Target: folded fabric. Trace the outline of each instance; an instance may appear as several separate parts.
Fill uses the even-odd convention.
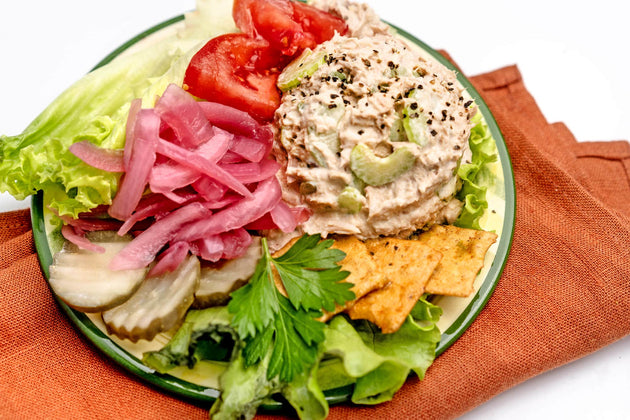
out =
[[[517,67],[511,66],[470,79],[493,112],[504,135],[513,164],[517,194],[517,214],[513,246],[501,280],[485,309],[459,340],[435,361],[422,382],[412,377],[391,402],[374,407],[334,406],[330,413],[330,419],[395,418],[449,419],[462,414],[501,392],[540,373],[590,353],[630,333],[630,205],[630,146],[629,142],[578,143],[562,123],[549,124],[526,89]],[[58,308],[40,271],[33,244],[27,211],[0,214],[0,418],[96,418],[100,419],[207,418],[207,409],[161,392],[131,375],[106,358],[76,331]]]

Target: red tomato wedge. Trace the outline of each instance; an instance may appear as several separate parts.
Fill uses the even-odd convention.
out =
[[[253,0],[234,0],[233,16],[236,24],[242,31],[252,36],[259,36],[267,40],[274,47],[286,55],[292,56],[305,48],[313,48],[317,45],[313,35],[304,31],[301,24],[293,19],[293,8],[289,0],[267,0],[263,1]]]
[[[348,29],[343,19],[298,1],[284,0],[234,0],[233,17],[238,29],[254,37],[261,37],[267,40],[272,46],[286,55],[293,56],[307,48],[313,48],[318,44],[332,38],[335,32],[344,35]]]
[[[247,112],[259,120],[271,120],[280,102],[280,94],[276,86],[279,70],[277,66],[286,64],[286,60],[263,39],[251,37],[243,33],[234,33],[219,36],[212,39],[194,55],[185,73],[184,85],[191,94],[208,101],[219,102]]]
[[[298,1],[291,1],[293,7],[294,19],[300,23],[305,32],[312,34],[317,44],[319,44],[332,38],[337,31],[340,35],[344,35],[348,32],[348,27],[345,21],[341,18],[321,10]]]

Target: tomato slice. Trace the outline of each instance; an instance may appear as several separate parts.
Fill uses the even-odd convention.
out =
[[[221,35],[212,39],[194,55],[185,73],[184,86],[192,94],[202,99],[225,104],[249,113],[259,120],[271,120],[280,102],[280,94],[276,86],[279,69],[287,60],[270,47],[268,42],[261,38],[253,38],[243,33]]]
[[[254,37],[261,37],[267,40],[272,46],[286,55],[293,56],[300,52],[305,48],[313,48],[318,44],[330,39],[336,31],[343,35],[348,29],[346,24],[342,19],[303,3],[287,0],[234,0],[233,17],[238,29]]]
[[[234,0],[233,5],[233,9],[232,13],[234,21],[236,25],[242,32],[252,36],[256,36],[257,35],[252,15],[252,10],[258,0]]]
[[[348,32],[348,27],[345,21],[341,18],[301,2],[297,1],[292,1],[293,11],[295,20],[300,23],[304,31],[311,34],[315,39],[316,43],[318,44],[331,39],[337,31],[340,35],[344,35]]]

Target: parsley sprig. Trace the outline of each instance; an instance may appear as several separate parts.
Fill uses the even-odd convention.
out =
[[[307,370],[316,362],[319,343],[323,342],[325,324],[316,319],[322,315],[322,309],[332,311],[336,304],[342,305],[347,301],[356,298],[351,289],[352,283],[342,281],[350,274],[337,264],[346,256],[343,251],[331,248],[332,240],[321,240],[320,235],[304,235],[284,254],[276,258],[271,257],[265,237],[262,241],[262,256],[249,283],[232,294],[228,309],[233,315],[232,324],[245,344],[243,355],[247,366],[258,363],[271,351],[271,357],[267,372],[268,380],[278,376],[281,381],[289,383],[297,375]],[[274,282],[274,268],[277,273],[288,297],[282,294]]]

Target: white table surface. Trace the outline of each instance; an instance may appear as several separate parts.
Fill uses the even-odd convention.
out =
[[[601,0],[596,2],[557,0],[518,2],[494,0],[462,1],[368,0],[382,18],[408,31],[433,47],[447,49],[467,75],[474,75],[516,63],[523,74],[526,85],[550,122],[564,121],[579,141],[630,139],[630,90],[628,82],[630,34],[625,3],[619,0]],[[54,98],[108,53],[133,36],[157,23],[194,8],[194,0],[177,1],[157,0],[111,0],[103,3],[74,0],[50,1],[39,0],[23,1],[9,0],[0,3],[0,134],[17,134]],[[528,419],[532,418],[613,419],[630,418],[630,338],[626,338],[584,358],[530,380],[505,392],[465,415],[464,419]],[[5,194],[0,197],[0,211],[28,207],[29,201],[17,202]]]

